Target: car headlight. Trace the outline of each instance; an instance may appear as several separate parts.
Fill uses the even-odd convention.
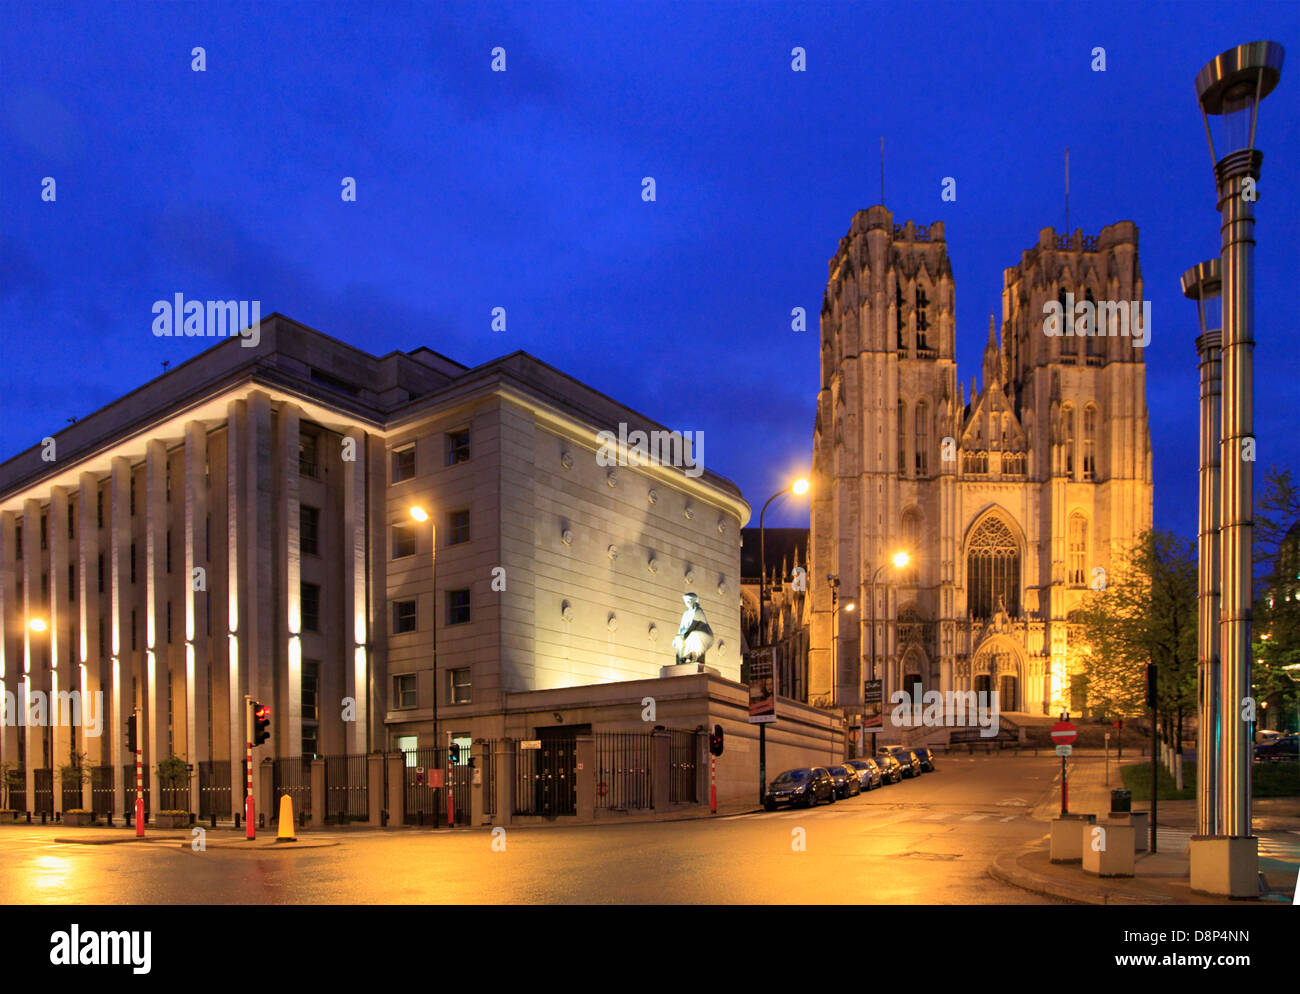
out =
[[[807,788],[806,783],[794,789],[793,793],[797,794],[801,794],[805,792]]]

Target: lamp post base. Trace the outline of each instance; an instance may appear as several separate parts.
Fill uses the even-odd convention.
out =
[[[1190,860],[1190,883],[1192,890],[1201,893],[1240,899],[1253,899],[1259,897],[1258,837],[1205,836],[1192,838],[1189,844]]]

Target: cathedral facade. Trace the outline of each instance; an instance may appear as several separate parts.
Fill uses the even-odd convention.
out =
[[[961,383],[955,360],[955,287],[941,223],[898,225],[883,205],[857,212],[831,261],[820,321],[820,380],[814,438],[809,577],[809,698],[852,716],[862,709],[864,680],[881,679],[888,729],[891,693],[899,689],[999,691],[1001,711],[1049,714],[1086,710],[1086,680],[1071,656],[1066,619],[1152,521],[1152,475],[1142,339],[1119,332],[1115,302],[1142,301],[1137,226],[1125,220],[1103,228],[1097,236],[1059,235],[1049,227],[1005,274],[1000,337],[990,316],[980,382]],[[1048,302],[1066,303],[1068,294],[1104,315],[1053,335],[1044,325]],[[901,568],[893,559],[901,551],[909,557]]]

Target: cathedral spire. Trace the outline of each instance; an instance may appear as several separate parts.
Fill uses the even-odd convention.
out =
[[[1002,382],[1001,369],[1001,357],[996,340],[994,316],[990,313],[989,322],[988,338],[983,358],[983,372],[986,389],[996,384],[1000,386]]]

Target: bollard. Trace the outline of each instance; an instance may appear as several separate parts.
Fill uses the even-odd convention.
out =
[[[43,825],[47,824],[47,816],[46,812],[42,811],[41,814],[41,824]]]
[[[216,829],[217,825],[217,817],[214,813],[210,815],[210,825],[212,829]]]
[[[132,820],[132,815],[129,810],[125,813],[124,818],[125,826],[130,829]]]
[[[111,811],[105,814],[107,828],[108,827],[113,827],[113,815]]]
[[[424,823],[424,814],[422,809],[417,810],[417,823],[418,827],[423,827]]]
[[[238,831],[240,827],[240,814],[236,811],[233,816],[234,820],[234,829]]]
[[[26,813],[26,821],[29,826],[32,822],[32,814],[29,810]]]

